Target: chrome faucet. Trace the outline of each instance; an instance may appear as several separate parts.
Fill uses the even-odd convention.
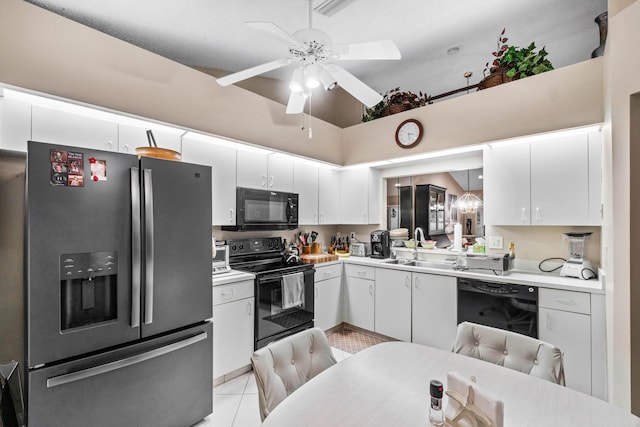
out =
[[[420,227],[416,227],[414,233],[414,244],[413,259],[416,260],[418,259],[418,253],[417,249],[419,244],[423,240],[425,235],[423,229]]]

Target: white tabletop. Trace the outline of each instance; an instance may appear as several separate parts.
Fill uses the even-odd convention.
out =
[[[390,342],[374,346],[342,361],[315,377],[281,402],[263,423],[263,427],[334,427],[356,427],[381,426],[428,427],[429,380],[437,379],[446,384],[446,374],[454,370],[467,377],[476,376],[477,384],[504,402],[504,427],[577,426],[640,426],[640,419],[608,403],[579,392],[516,371],[464,356],[416,344],[401,342]]]

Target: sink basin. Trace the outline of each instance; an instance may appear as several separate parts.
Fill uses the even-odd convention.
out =
[[[409,266],[419,267],[426,268],[435,268],[446,269],[450,270],[454,268],[455,264],[454,262],[440,261],[442,262],[432,261],[413,260],[399,259],[391,259],[393,260],[384,261],[385,264],[389,264]]]
[[[410,264],[415,261],[410,260],[402,259],[391,259],[383,262],[383,263],[387,264],[402,265],[412,265]]]

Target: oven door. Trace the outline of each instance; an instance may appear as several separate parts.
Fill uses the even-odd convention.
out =
[[[261,274],[256,277],[256,287],[255,294],[256,302],[255,331],[256,349],[263,347],[270,342],[290,334],[313,326],[314,312],[314,278],[315,268],[296,271],[302,274],[303,290],[299,305],[288,306],[292,301],[283,294],[287,292],[287,281],[284,277],[297,272],[277,273],[269,273]]]

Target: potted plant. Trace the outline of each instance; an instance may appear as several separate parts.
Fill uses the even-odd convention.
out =
[[[420,107],[431,103],[429,95],[421,93],[420,91],[418,95],[410,91],[400,91],[399,87],[386,91],[381,102],[370,108],[366,108],[362,121],[365,122],[389,115],[394,114],[411,109]]]
[[[534,41],[525,48],[507,45],[508,38],[504,37],[505,31],[504,28],[497,38],[497,47],[496,51],[492,52],[494,59],[491,63],[487,62],[483,73],[489,72],[479,84],[478,89],[483,89],[516,79],[542,73],[554,69],[551,63],[546,57],[548,54],[544,47],[538,52],[535,51],[536,47]]]

